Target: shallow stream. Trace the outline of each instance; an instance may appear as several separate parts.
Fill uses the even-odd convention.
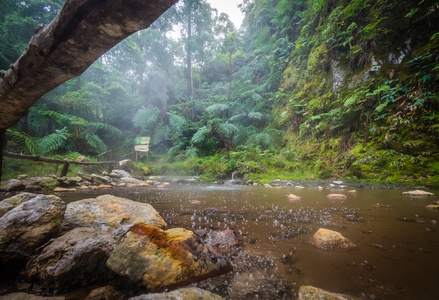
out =
[[[60,195],[65,201],[69,202],[108,193],[141,202],[150,203],[162,216],[170,227],[181,227],[192,229],[223,230],[229,228],[234,230],[241,244],[233,262],[234,272],[197,283],[192,285],[211,291],[228,299],[295,299],[301,285],[310,285],[331,291],[360,297],[364,299],[439,299],[439,236],[439,211],[427,210],[425,206],[432,203],[437,197],[425,197],[419,198],[402,196],[402,192],[409,189],[384,189],[356,188],[356,193],[349,193],[347,189],[336,189],[329,187],[319,190],[313,186],[299,189],[293,187],[273,188],[246,186],[210,186],[183,185],[164,188],[115,189]],[[321,227],[340,232],[359,247],[354,251],[330,252],[314,248],[309,242],[312,235]],[[333,200],[326,197],[329,193],[342,193],[348,197],[344,200]],[[289,201],[286,196],[291,193],[301,197],[300,201]],[[190,200],[200,200],[200,204],[192,204]],[[431,191],[438,195],[439,191]]]

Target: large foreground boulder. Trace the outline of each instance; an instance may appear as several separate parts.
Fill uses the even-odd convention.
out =
[[[193,287],[191,288],[184,288],[180,289],[167,293],[158,293],[146,294],[130,298],[127,300],[187,300],[221,300],[222,297],[204,290],[197,288]]]
[[[67,205],[58,197],[51,195],[35,195],[35,197],[24,202],[5,213],[0,219],[0,264],[5,263],[11,259],[27,259],[32,255],[36,249],[58,234],[60,230],[61,224],[64,214]]]
[[[103,195],[96,198],[86,199],[74,202],[68,204],[62,226],[62,230],[69,230],[76,227],[88,227],[106,230],[117,236],[121,236],[127,232],[132,226],[138,223],[150,224],[162,228],[166,228],[167,224],[155,209],[150,205],[145,203],[141,203],[110,195]]]
[[[91,228],[75,228],[62,236],[54,240],[45,247],[41,254],[32,259],[28,265],[26,272],[29,279],[36,279],[51,292],[65,292],[77,287],[88,285],[92,283],[106,280],[115,274],[106,266],[106,261],[116,245],[116,241],[113,235],[105,231]]]
[[[210,252],[207,248],[197,241],[196,235],[191,231],[180,228],[176,228],[165,231],[153,226],[144,224],[137,224],[131,228],[124,239],[111,254],[107,262],[108,267],[120,275],[126,275],[134,282],[139,285],[144,286],[153,291],[167,287],[192,282],[210,276],[218,274],[225,270],[228,265],[225,259],[216,256]]]
[[[311,286],[301,286],[299,290],[299,295],[298,299],[301,300],[358,300],[359,298],[343,294],[330,292],[322,289]]]
[[[321,228],[313,235],[311,242],[314,246],[320,249],[327,250],[356,250],[357,246],[338,232],[327,229]]]

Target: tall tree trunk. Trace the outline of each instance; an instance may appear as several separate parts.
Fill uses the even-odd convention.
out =
[[[232,54],[233,53],[229,52],[229,56],[228,71],[228,82],[229,80],[228,89],[228,94],[227,98],[229,102],[231,98],[232,80]]]
[[[193,88],[193,81],[192,60],[192,44],[191,46],[192,40],[192,5],[193,4],[189,3],[189,9],[187,19],[187,41],[186,45],[187,55],[187,92],[190,97],[194,97]]]

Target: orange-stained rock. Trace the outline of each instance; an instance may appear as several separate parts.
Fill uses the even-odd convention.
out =
[[[227,269],[228,264],[225,259],[216,256],[197,240],[196,235],[191,231],[181,228],[176,228],[165,231],[150,225],[142,224],[137,224],[131,228],[123,240],[115,249],[111,254],[107,262],[108,267],[118,274],[127,276],[137,284],[144,286],[151,290],[156,290],[175,285],[189,283],[210,276],[218,274]]]
[[[315,247],[325,250],[353,250],[357,249],[357,246],[338,232],[327,229],[321,228],[313,235],[311,242]]]

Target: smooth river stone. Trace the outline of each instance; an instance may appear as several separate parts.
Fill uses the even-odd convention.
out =
[[[292,201],[301,200],[301,197],[293,194],[289,194],[288,196],[288,200]]]
[[[435,194],[430,192],[428,192],[421,190],[415,190],[411,191],[403,192],[402,195],[411,196],[435,196]]]
[[[352,250],[357,249],[357,246],[338,232],[327,229],[321,228],[313,235],[311,242],[314,246],[320,249],[327,250]]]
[[[342,194],[328,194],[327,197],[329,199],[345,199],[347,198],[346,195]]]

